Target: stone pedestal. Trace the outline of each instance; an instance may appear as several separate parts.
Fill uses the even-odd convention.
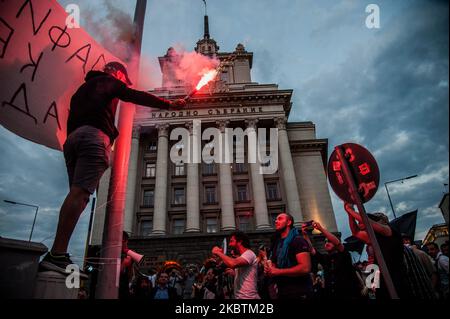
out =
[[[34,299],[78,299],[78,288],[68,288],[66,284],[66,280],[67,276],[53,271],[48,271],[44,272],[39,272],[36,277],[36,281],[33,296]]]
[[[33,297],[33,292],[35,284],[35,280],[38,269],[39,261],[40,256],[44,254],[48,250],[46,246],[40,243],[4,238],[0,238],[0,299],[29,299]]]

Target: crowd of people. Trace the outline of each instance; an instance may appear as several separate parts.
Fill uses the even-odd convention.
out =
[[[372,299],[383,300],[391,298],[390,292],[378,265],[367,231],[359,213],[349,204],[344,205],[349,218],[349,225],[353,235],[367,245],[368,260],[354,263],[350,252],[336,235],[329,231],[317,221],[305,222],[300,230],[294,226],[294,218],[289,214],[280,212],[275,221],[276,232],[270,247],[260,245],[255,251],[251,249],[249,237],[244,232],[236,231],[230,234],[228,255],[219,247],[213,247],[211,251],[212,257],[200,267],[192,265],[183,269],[173,269],[169,272],[162,272],[136,276],[133,281],[127,274],[121,297],[143,299],[281,299],[351,299],[355,300]],[[368,215],[383,257],[389,271],[395,291],[400,299],[448,299],[449,290],[448,275],[448,241],[440,247],[435,243],[429,243],[423,247],[417,247],[409,236],[400,233],[390,225],[386,216],[382,212]],[[312,234],[314,230],[325,239],[324,244],[315,247],[312,242]]]

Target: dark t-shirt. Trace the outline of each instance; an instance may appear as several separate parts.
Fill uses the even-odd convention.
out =
[[[119,283],[119,299],[126,299],[130,298],[129,284],[131,276],[131,266],[126,268],[125,268],[120,272]],[[125,258],[126,258],[126,254],[122,253],[121,256],[121,262],[122,264]]]
[[[331,298],[347,299],[356,298],[361,295],[359,293],[360,291],[359,282],[356,276],[355,268],[353,268],[351,254],[346,250],[341,252],[337,251],[330,254],[322,254],[318,252],[316,253],[315,257],[324,269],[325,281],[325,293],[326,297]]]
[[[86,77],[85,81],[71,98],[69,115],[67,125],[67,135],[82,126],[87,125],[95,127],[99,129],[109,136],[112,143],[119,133],[114,124],[117,105],[119,100],[136,104],[164,109],[169,109],[170,102],[146,92],[136,90],[129,88],[121,81],[106,73],[98,71],[89,71]]]
[[[406,273],[406,270],[403,257],[403,251],[404,247],[400,233],[392,228],[392,236],[388,237],[375,233],[377,241],[379,245],[390,274],[394,285],[400,298],[406,297],[406,293],[404,281],[404,277]],[[382,277],[380,280],[380,288],[377,292],[377,298],[383,299],[390,298]]]
[[[274,278],[278,288],[278,296],[280,299],[287,298],[309,298],[312,293],[312,280],[310,274],[306,274],[298,277],[279,276]],[[310,247],[306,240],[298,236],[290,243],[288,251],[288,257],[291,265],[298,265],[296,255],[300,253],[310,252]],[[274,243],[272,247],[272,255],[271,260],[276,266],[277,262],[277,248],[281,240],[281,248],[284,241],[284,239],[278,238]]]

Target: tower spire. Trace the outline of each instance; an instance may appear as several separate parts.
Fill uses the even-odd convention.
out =
[[[209,19],[207,13],[207,5],[206,0],[203,0],[204,6],[205,6],[204,25],[204,34],[203,38],[198,41],[196,46],[195,51],[202,54],[210,56],[215,56],[219,49],[219,47],[214,39],[211,38],[209,30]]]
[[[204,17],[204,39],[210,39],[209,28],[209,24],[208,17],[206,14]]]
[[[204,39],[210,39],[209,28],[209,24],[207,12],[207,5],[206,0],[203,0],[204,5],[205,9],[204,20]]]
[[[205,8],[205,16],[207,16],[207,5],[206,0],[203,0]]]

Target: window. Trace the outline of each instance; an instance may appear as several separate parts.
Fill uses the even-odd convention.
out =
[[[205,203],[208,204],[215,204],[217,203],[216,190],[216,186],[212,185],[207,185],[209,186],[205,186]]]
[[[157,150],[157,140],[151,140],[148,145],[147,148],[148,151],[152,152],[156,152]]]
[[[183,219],[174,219],[173,222],[172,233],[175,234],[181,234],[184,232],[185,228],[185,220]]]
[[[145,173],[145,177],[149,178],[150,177],[155,177],[156,173],[156,164],[152,163],[146,163]]]
[[[143,236],[149,236],[151,233],[153,228],[153,224],[151,220],[142,220],[140,226],[140,235]]]
[[[234,167],[234,172],[237,173],[245,173],[247,172],[247,168],[245,163],[235,163],[233,167]]]
[[[217,233],[218,231],[218,221],[216,217],[212,218],[206,218],[206,232],[209,233]]]
[[[183,188],[175,188],[174,191],[174,200],[173,204],[178,205],[186,204],[185,203],[185,189]]]
[[[272,227],[275,227],[275,221],[277,217],[280,213],[280,210],[270,210],[269,214]]]
[[[220,76],[221,81],[228,82],[229,78],[228,80],[228,73],[226,70],[222,72]]]
[[[215,163],[209,163],[211,164],[205,163],[203,165],[203,175],[214,175],[215,173]]]
[[[154,190],[144,190],[143,199],[143,206],[146,207],[153,207],[154,205]]]
[[[279,199],[278,184],[275,182],[270,182],[272,183],[267,183],[266,185],[267,199],[270,200],[277,200]]]
[[[238,216],[238,229],[243,232],[251,230],[250,219],[250,217],[246,215],[240,215],[242,216]]]
[[[260,163],[260,166],[263,167],[270,167],[271,163],[271,160],[270,159],[265,162],[263,163]]]
[[[237,185],[237,201],[239,202],[248,201],[248,198],[247,185],[243,184],[241,185]]]
[[[176,164],[175,165],[175,176],[184,176],[185,174],[185,165],[182,163],[178,163]]]

